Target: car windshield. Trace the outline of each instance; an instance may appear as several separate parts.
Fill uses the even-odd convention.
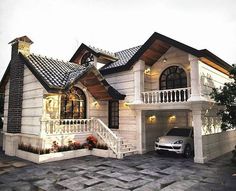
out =
[[[172,129],[168,132],[166,136],[177,136],[188,137],[190,133],[190,129],[184,128],[174,128]]]

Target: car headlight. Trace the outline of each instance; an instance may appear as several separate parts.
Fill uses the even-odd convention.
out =
[[[175,142],[173,143],[175,144],[182,144],[183,142],[183,140],[179,140]]]
[[[158,138],[157,137],[156,142],[159,142],[160,140],[160,138]]]

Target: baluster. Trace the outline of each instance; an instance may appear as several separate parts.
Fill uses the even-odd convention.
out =
[[[174,90],[175,94],[175,102],[177,102],[177,90]]]
[[[147,99],[148,99],[147,103],[150,103],[150,95],[151,94],[147,93]]]
[[[82,132],[86,132],[86,129],[85,128],[83,119],[81,119]]]
[[[155,100],[154,97],[154,92],[152,92],[152,102],[153,104]]]
[[[186,92],[186,90],[182,90],[183,94],[183,101],[186,101],[186,96],[185,98]]]
[[[172,102],[173,98],[172,100],[173,92],[174,91],[170,91],[170,102]]]

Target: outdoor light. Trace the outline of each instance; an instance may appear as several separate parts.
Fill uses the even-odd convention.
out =
[[[167,58],[164,58],[163,61],[163,63],[166,63],[167,62]]]
[[[168,118],[171,120],[177,119],[176,118],[176,116],[174,115],[172,115]]]
[[[96,102],[95,100],[92,104],[93,106],[97,106],[98,104],[97,100]]]
[[[145,74],[149,74],[149,76],[151,72],[151,68],[149,67],[147,68],[146,68],[144,72]]]
[[[124,102],[124,105],[125,107],[129,107],[129,102]]]
[[[151,123],[151,124],[156,122],[156,116],[154,115],[148,117],[148,122]]]

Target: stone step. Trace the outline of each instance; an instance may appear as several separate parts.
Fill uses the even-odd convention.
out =
[[[133,154],[137,154],[137,150],[135,149],[136,150],[124,151],[126,152],[121,152],[122,155],[123,153],[123,157],[133,155]]]

